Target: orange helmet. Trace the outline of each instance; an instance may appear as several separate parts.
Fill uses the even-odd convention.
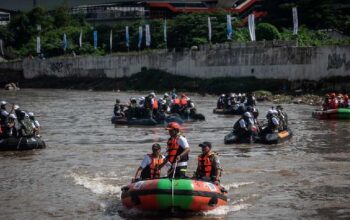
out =
[[[180,126],[177,122],[172,122],[168,123],[166,130],[172,130],[177,129],[175,130],[180,130],[181,127]]]

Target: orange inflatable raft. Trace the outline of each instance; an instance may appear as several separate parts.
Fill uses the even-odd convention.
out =
[[[223,206],[227,204],[227,192],[223,188],[212,183],[200,180],[186,179],[180,179],[160,178],[162,179],[157,179],[141,181],[136,182],[122,188],[122,194],[121,196],[123,205],[128,208],[135,208],[139,210],[148,211],[175,210],[197,212],[212,210],[220,206]]]

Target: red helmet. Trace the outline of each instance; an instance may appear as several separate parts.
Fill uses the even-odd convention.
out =
[[[347,100],[349,99],[348,95],[344,95],[344,99]]]
[[[180,126],[177,122],[170,122],[167,126],[166,130],[172,130],[177,129],[175,130],[180,130],[181,127]]]

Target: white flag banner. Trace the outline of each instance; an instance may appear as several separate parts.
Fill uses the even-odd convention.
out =
[[[252,41],[256,41],[255,34],[255,23],[254,18],[255,20],[254,14],[250,14],[248,17],[248,22],[249,32],[251,40]]]
[[[212,33],[211,22],[210,17],[208,17],[208,39],[210,43],[212,38]]]
[[[68,46],[68,43],[66,34],[64,32],[63,37],[63,49],[65,52]]]
[[[40,36],[37,36],[36,43],[36,51],[39,55],[41,51],[41,47]]]
[[[81,49],[82,45],[82,33],[83,35],[82,31],[83,30],[81,30],[79,38],[79,46]]]
[[[125,28],[125,41],[126,45],[128,48],[129,51],[129,45],[130,47],[129,40],[129,28],[127,25]]]
[[[233,33],[231,19],[232,21],[231,15],[227,15],[227,39],[230,40],[232,39],[232,35]]]
[[[112,52],[112,51],[113,41],[112,43],[113,39],[113,33],[111,29],[110,31],[110,40],[109,38],[110,42],[110,52]]]
[[[167,43],[167,22],[165,18],[164,23],[164,31],[163,29],[164,33],[163,32],[164,35],[164,42]]]
[[[298,17],[297,8],[295,7],[292,8],[293,20],[293,35],[297,35],[298,33]]]
[[[146,46],[149,47],[151,43],[151,41],[150,28],[148,24],[145,26],[146,38]]]
[[[0,39],[0,47],[1,55],[4,56],[3,45],[3,41],[4,40]]]
[[[142,26],[139,26],[139,35],[138,48],[140,49],[142,45],[143,34],[143,30]]]

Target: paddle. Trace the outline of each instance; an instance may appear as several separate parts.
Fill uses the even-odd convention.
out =
[[[172,178],[171,180],[172,184],[171,188],[172,186],[172,212],[173,214],[175,210],[174,209],[174,181],[175,175],[177,164],[178,163],[177,160],[176,160],[173,172]]]

